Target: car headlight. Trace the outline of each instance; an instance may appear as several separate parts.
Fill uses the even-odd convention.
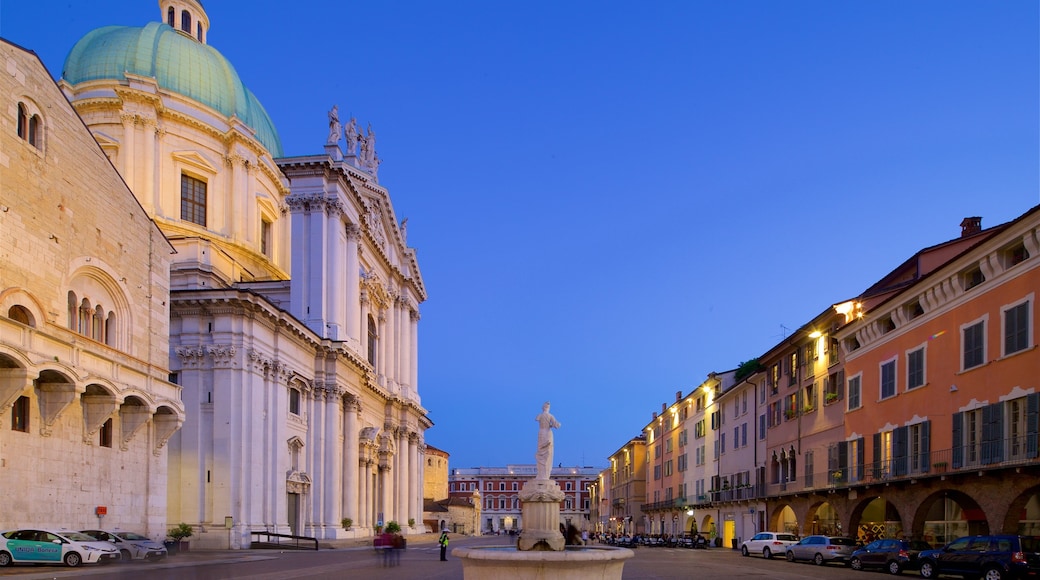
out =
[[[81,547],[86,551],[97,551],[102,549],[100,548],[89,545],[82,545]]]

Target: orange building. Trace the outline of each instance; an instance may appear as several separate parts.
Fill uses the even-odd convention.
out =
[[[610,456],[609,476],[602,481],[609,482],[609,518],[604,531],[620,534],[645,534],[645,523],[641,506],[646,502],[647,468],[646,434],[641,434],[632,439]]]
[[[844,439],[835,447],[834,482],[846,501],[844,517],[861,539],[909,536],[938,544],[965,533],[1040,532],[1040,463],[1038,459],[1038,420],[1040,413],[1040,356],[1036,344],[1036,295],[1040,285],[1040,205],[1010,223],[983,230],[980,218],[965,219],[960,238],[919,252],[856,300],[837,307],[848,320],[836,334],[846,354]]]

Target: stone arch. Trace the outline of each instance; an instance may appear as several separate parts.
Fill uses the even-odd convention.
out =
[[[1007,533],[1019,533],[1025,535],[1040,535],[1040,483],[1025,489],[1012,500],[1005,515],[1000,532]]]
[[[798,517],[793,505],[785,502],[775,506],[768,519],[768,529],[780,532],[785,532],[799,534],[801,533]]]
[[[824,498],[820,498],[808,506],[805,517],[806,534],[842,535],[843,529],[843,525],[841,521],[841,515],[836,505]]]
[[[11,313],[14,309],[19,308],[23,309],[29,315],[30,321],[29,326],[34,328],[38,327],[47,320],[45,314],[46,310],[39,302],[34,295],[20,288],[11,288],[0,293],[0,315],[11,317]]]
[[[873,495],[860,498],[851,509],[849,520],[848,536],[855,538],[865,544],[877,539],[888,538],[901,539],[908,534],[907,520],[900,512],[897,505],[882,495]]]
[[[958,536],[972,534],[990,534],[989,526],[984,517],[977,516],[984,513],[977,501],[969,495],[956,489],[949,488],[938,490],[922,499],[914,514],[911,529],[912,538],[921,538],[935,545],[944,544]]]
[[[107,313],[114,313],[114,317],[105,316],[106,336],[102,336],[100,341],[118,349],[126,351],[130,349],[131,343],[130,337],[133,324],[131,303],[120,284],[116,280],[116,271],[99,262],[94,263],[91,258],[84,258],[71,264],[67,287],[70,292],[74,293],[77,301],[87,300],[91,306],[101,306]],[[64,326],[69,327],[71,322],[67,321]]]

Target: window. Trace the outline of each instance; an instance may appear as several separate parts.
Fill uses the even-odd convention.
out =
[[[102,447],[112,448],[112,419],[108,418],[102,425],[99,431],[99,445]]]
[[[175,25],[175,10],[172,6],[168,8],[167,15],[167,24],[172,27],[176,26]]]
[[[910,304],[906,307],[906,311],[907,319],[910,320],[914,319],[924,314],[924,311],[919,300]]]
[[[29,427],[30,399],[26,396],[20,396],[15,402],[12,408],[12,431],[29,432]]]
[[[797,373],[798,357],[797,352],[792,352],[789,356],[788,373],[789,371],[789,380],[788,382],[789,386],[793,385],[797,383]]]
[[[271,222],[262,218],[260,228],[260,253],[266,256],[270,257],[270,244],[271,230],[272,226]]]
[[[183,10],[181,14],[181,30],[190,34],[192,29],[191,24],[191,15],[187,10]]]
[[[206,217],[207,185],[204,181],[182,174],[181,195],[181,219],[202,226],[206,227]]]
[[[962,275],[962,281],[964,290],[969,290],[979,285],[986,280],[980,268],[976,267]]]
[[[21,305],[13,305],[8,312],[8,318],[25,326],[34,327],[36,326],[34,317],[30,311]]]
[[[673,473],[673,460],[669,460],[665,462],[665,466],[664,472],[665,476],[671,476]]]
[[[839,362],[839,342],[836,338],[828,337],[828,366],[833,366]]]
[[[766,416],[767,415],[763,414],[759,416],[759,440],[764,440],[766,435]]]
[[[860,408],[861,404],[861,375],[854,376],[848,380],[848,410],[852,410]]]
[[[40,116],[30,112],[28,106],[23,103],[19,103],[17,109],[16,129],[18,137],[22,139],[38,149],[40,148],[41,137]]]
[[[1021,397],[1006,402],[1006,415],[1007,429],[1006,438],[1008,442],[1009,459],[1016,460],[1025,459],[1031,456],[1026,453],[1027,445],[1027,406],[1025,397]]]
[[[1019,243],[1005,251],[1005,262],[1007,269],[1024,261],[1029,258],[1029,254],[1023,243],[1019,241]]]
[[[506,490],[506,486],[505,482],[500,482],[499,490],[501,491],[505,491]]]
[[[1030,344],[1030,299],[1019,304],[1008,308],[1003,312],[1004,332],[1004,356],[1025,350]]]
[[[734,449],[738,448],[740,440],[739,438],[740,428],[739,426],[735,426],[733,430],[733,445]]]
[[[925,347],[923,346],[911,351],[907,355],[907,389],[912,389],[925,385]]]
[[[984,337],[985,321],[984,320],[968,325],[962,328],[963,365],[962,371],[979,366],[983,364],[985,360]]]
[[[295,415],[300,415],[300,410],[301,402],[300,391],[296,389],[291,388],[289,391],[289,412]]]
[[[516,482],[512,482],[512,491],[517,491],[518,489],[518,483]]]
[[[747,424],[746,422],[741,425],[741,446],[746,448],[747,444]]]
[[[880,399],[890,398],[896,394],[896,362],[895,359],[882,363],[880,367]]]
[[[369,363],[374,367],[376,366],[376,358],[378,334],[377,333],[375,320],[372,315],[369,315],[367,329],[368,329],[367,344],[368,349],[367,358]]]
[[[896,329],[894,322],[890,316],[884,318],[879,321],[879,327],[882,334],[886,334]]]
[[[778,362],[771,366],[769,378],[769,385],[771,394],[777,394],[780,381],[780,363]]]

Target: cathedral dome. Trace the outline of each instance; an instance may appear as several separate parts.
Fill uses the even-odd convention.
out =
[[[61,77],[72,85],[88,81],[108,79],[124,82],[126,73],[155,79],[160,88],[182,95],[212,108],[229,117],[235,116],[255,132],[256,137],[274,157],[282,157],[282,147],[275,125],[255,95],[246,87],[229,61],[218,51],[203,42],[205,30],[200,19],[198,23],[198,38],[192,36],[193,31],[177,30],[167,23],[152,22],[143,27],[110,26],[94,29],[76,43],[65,60]],[[172,9],[170,21],[174,20]]]

